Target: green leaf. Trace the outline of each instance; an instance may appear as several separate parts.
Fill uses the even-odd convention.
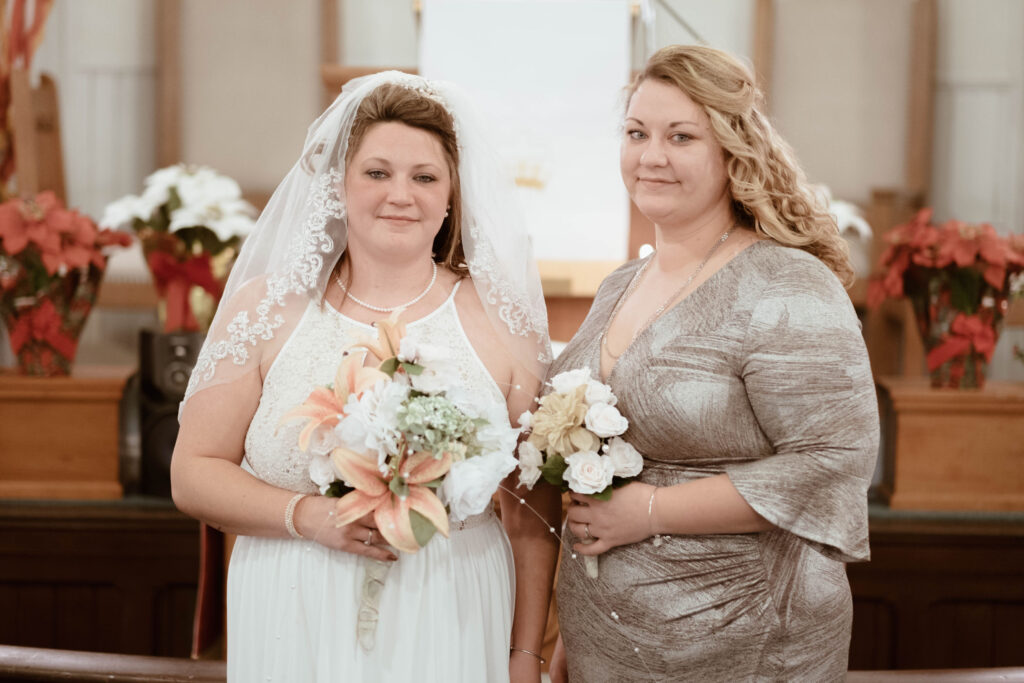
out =
[[[389,483],[389,488],[393,494],[403,499],[409,495],[409,486],[402,477],[395,475]]]
[[[608,486],[603,490],[599,492],[594,494],[590,494],[590,498],[591,497],[598,500],[605,501],[612,499],[613,490],[613,486]]]
[[[957,269],[950,278],[951,296],[951,304],[957,310],[969,315],[976,312],[980,304],[983,275],[975,269]]]
[[[379,368],[380,371],[392,377],[397,370],[399,361],[398,361],[397,357],[392,357],[382,362]]]
[[[548,456],[540,468],[541,474],[545,481],[552,485],[559,486],[564,485],[563,474],[568,467],[562,455],[554,454]]]
[[[410,509],[409,513],[411,526],[415,537],[418,544],[422,547],[430,540],[437,530],[433,523],[421,514],[414,510]]]
[[[418,365],[414,363],[409,363],[403,362],[401,364],[406,373],[413,376],[421,375],[424,369],[423,366]]]

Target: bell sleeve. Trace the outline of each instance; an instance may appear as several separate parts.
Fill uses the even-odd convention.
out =
[[[753,413],[774,451],[769,457],[728,466],[727,475],[744,499],[767,521],[798,536],[832,559],[845,562],[869,560],[867,494],[878,452],[879,420],[873,379],[859,323],[849,299],[838,280],[818,260],[798,259],[776,274],[753,309],[744,344],[742,376]]]

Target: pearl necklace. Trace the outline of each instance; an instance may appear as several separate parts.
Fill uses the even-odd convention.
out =
[[[431,260],[433,270],[431,279],[425,289],[417,296],[406,303],[390,307],[381,307],[370,304],[359,299],[350,293],[340,276],[340,273],[336,274],[335,280],[347,297],[355,303],[365,308],[376,312],[385,313],[390,313],[396,310],[407,308],[415,304],[425,297],[431,290],[436,281],[438,269],[436,261]]]
[[[609,347],[607,339],[609,329],[623,304],[633,293],[650,263],[655,259],[653,254],[641,267],[631,281],[625,292],[616,304],[601,337],[601,344],[612,360],[617,360],[647,327],[664,312],[668,305],[680,296],[689,286],[705,266],[717,250],[727,239],[733,230],[730,226],[714,244],[704,258],[679,288],[667,298],[663,302],[658,308],[634,333],[630,341],[619,354],[614,354]]]

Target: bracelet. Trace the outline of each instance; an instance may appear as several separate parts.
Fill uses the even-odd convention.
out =
[[[294,524],[294,513],[298,503],[307,495],[303,493],[299,493],[292,497],[289,501],[286,507],[284,517],[285,527],[288,533],[292,538],[299,539],[305,538],[298,532]]]
[[[648,511],[648,527],[649,533],[653,533],[653,511],[655,499],[656,494],[658,490],[658,486],[654,486],[649,500]]]
[[[535,652],[528,650],[514,647],[510,647],[510,652],[522,652],[530,655],[538,659],[542,665],[546,663],[546,660],[539,654]]]

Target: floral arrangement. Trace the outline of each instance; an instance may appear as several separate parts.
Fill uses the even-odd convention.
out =
[[[108,205],[100,222],[103,227],[131,229],[139,236],[145,257],[164,308],[164,331],[195,331],[208,326],[241,241],[254,227],[255,208],[243,199],[237,182],[207,167],[178,164],[158,170],[144,180],[145,189],[141,196],[128,195]]]
[[[924,208],[910,222],[895,227],[884,236],[889,245],[880,258],[880,272],[871,279],[868,291],[868,307],[876,307],[888,298],[908,297],[911,301],[927,351],[927,363],[933,386],[982,386],[986,367],[992,356],[1009,299],[1020,294],[1019,278],[1024,268],[1024,235],[1002,237],[989,224],[971,224],[953,220],[937,226],[931,223],[932,210]]]
[[[336,509],[336,524],[340,527],[372,512],[383,539],[398,550],[414,554],[437,532],[448,536],[450,517],[457,522],[485,511],[503,478],[513,471],[517,463],[513,453],[519,430],[501,424],[497,417],[485,415],[471,397],[453,383],[459,375],[443,348],[417,342],[405,334],[405,328],[396,315],[377,323],[378,340],[365,340],[347,349],[332,386],[316,388],[304,403],[285,417],[309,419],[300,436],[300,447],[313,453],[309,475],[325,495],[339,495],[345,481],[353,490],[340,497]],[[364,367],[366,353],[378,359],[374,367]]]
[[[23,373],[39,375],[68,374],[77,349],[78,338],[98,293],[99,284],[106,267],[108,247],[129,245],[132,239],[129,235],[109,230],[100,230],[88,216],[65,208],[53,192],[44,191],[33,199],[12,199],[0,204],[0,315],[8,329],[11,347]]]
[[[550,484],[602,500],[610,499],[615,488],[633,480],[643,470],[643,459],[639,452],[621,437],[629,427],[628,421],[616,408],[617,399],[609,386],[592,378],[588,367],[558,373],[549,381],[552,391],[541,398],[537,411],[524,413],[518,420],[530,436],[519,445],[520,484],[531,489],[541,477]],[[597,556],[584,556],[588,576],[596,579],[599,573]]]
[[[407,336],[397,310],[389,319],[377,323],[377,341],[365,340],[346,348],[332,386],[316,388],[302,405],[285,415],[283,420],[308,419],[299,437],[300,448],[311,452],[310,477],[324,495],[338,497],[334,521],[339,528],[371,513],[383,539],[400,552],[416,553],[438,532],[447,537],[450,532],[449,518],[457,522],[485,511],[503,479],[515,469],[517,462],[513,452],[520,430],[501,425],[508,419],[483,413],[478,403],[455,383],[459,371],[443,348],[421,343]],[[357,620],[357,637],[363,650],[374,648],[379,599],[389,565],[372,561],[366,567]],[[378,361],[375,366],[365,366],[368,354]]]

